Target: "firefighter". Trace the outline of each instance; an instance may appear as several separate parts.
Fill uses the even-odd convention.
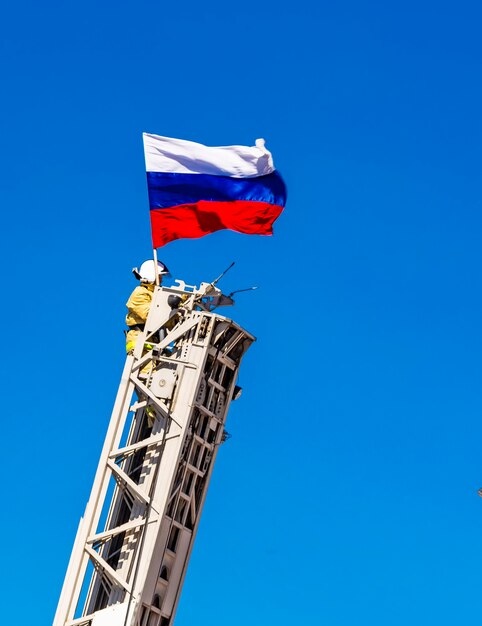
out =
[[[153,259],[143,262],[139,269],[134,267],[133,273],[140,283],[133,291],[126,304],[128,311],[126,318],[126,325],[130,328],[126,333],[126,351],[129,355],[133,353],[139,334],[143,332],[151,304],[156,281],[155,270],[155,265]],[[164,263],[157,261],[158,267],[159,283],[163,282],[161,277],[169,275],[169,271]],[[144,347],[148,350],[153,347],[148,344]]]

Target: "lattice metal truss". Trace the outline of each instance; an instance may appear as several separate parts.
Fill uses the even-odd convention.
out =
[[[235,391],[238,369],[242,357],[255,338],[232,321],[213,312],[216,307],[229,301],[211,284],[202,283],[199,290],[177,280],[175,287],[156,287],[145,330],[139,338],[133,355],[127,357],[90,498],[78,529],[53,626],[172,626],[189,558],[217,452],[225,437],[224,426],[228,409]]]

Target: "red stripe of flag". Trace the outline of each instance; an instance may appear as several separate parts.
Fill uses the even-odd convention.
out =
[[[202,201],[192,204],[187,204],[159,209],[150,210],[153,242],[154,249],[160,247],[171,241],[181,238],[197,238],[222,229],[227,229],[246,234],[252,234],[271,235],[273,223],[283,210],[282,206],[261,202],[244,200],[223,202]]]

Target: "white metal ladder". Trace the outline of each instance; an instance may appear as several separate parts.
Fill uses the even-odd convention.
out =
[[[225,436],[224,425],[235,387],[241,358],[255,338],[231,320],[212,312],[215,301],[212,288],[204,282],[199,290],[178,281],[178,287],[156,287],[145,330],[139,338],[133,355],[127,357],[90,498],[80,524],[66,575],[53,626],[172,626],[173,621],[216,455]]]

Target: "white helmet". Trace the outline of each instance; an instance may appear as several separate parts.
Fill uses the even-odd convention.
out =
[[[133,268],[133,272],[137,279],[138,279],[142,282],[153,283],[155,282],[155,265],[153,260],[148,260],[143,262],[139,269],[137,268]],[[170,273],[166,265],[159,261],[157,262],[158,268],[158,272],[160,276],[169,275]]]

